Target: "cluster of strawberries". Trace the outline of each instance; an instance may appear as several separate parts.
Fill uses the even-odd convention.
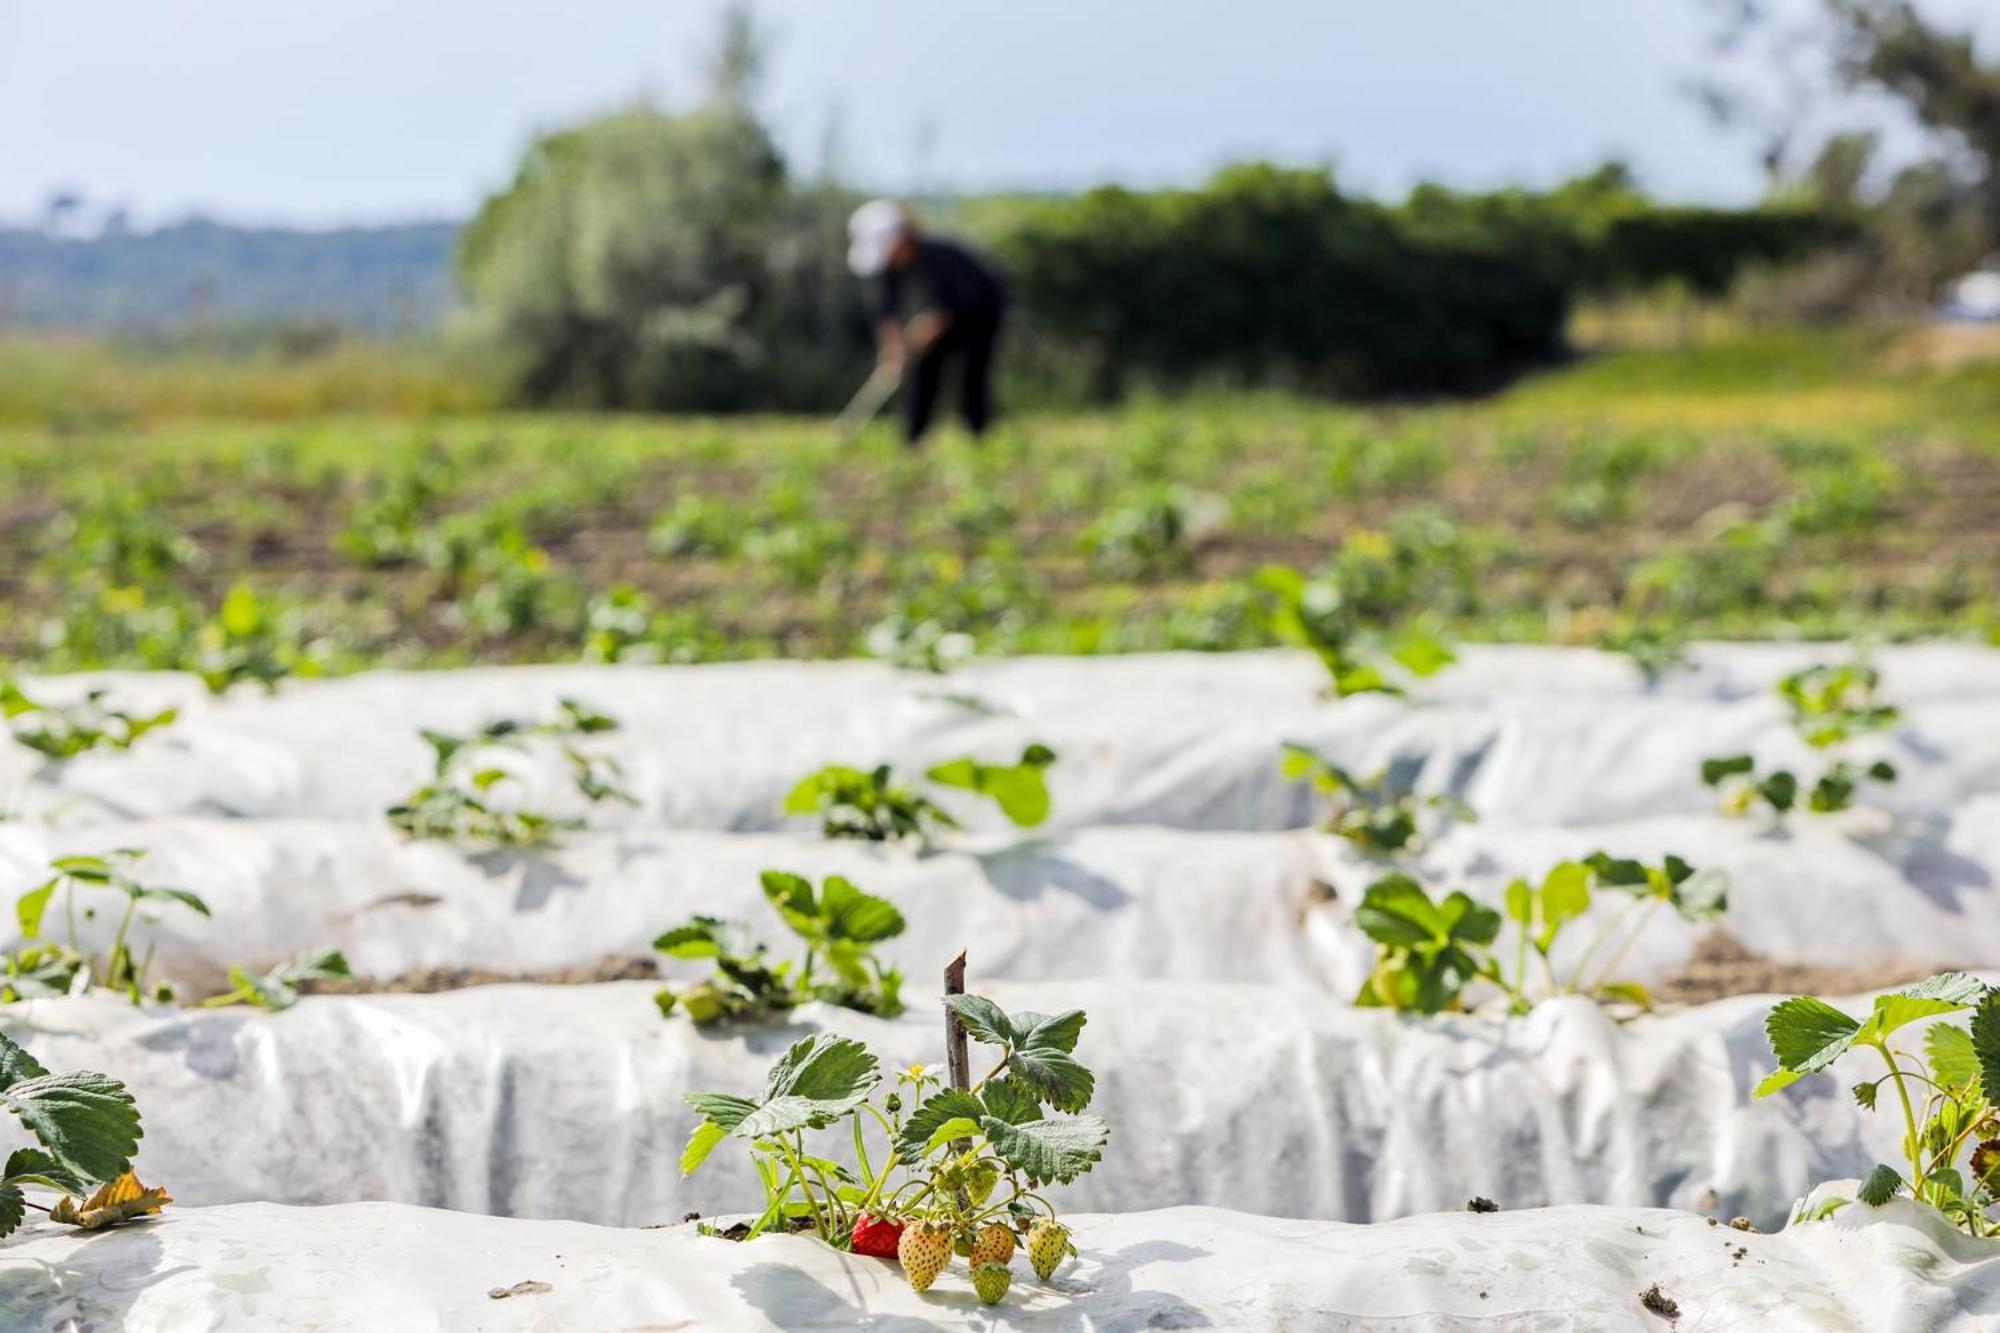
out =
[[[967,1257],[975,1290],[983,1303],[998,1304],[1010,1288],[1016,1241],[1015,1231],[1001,1222],[989,1222],[968,1236],[956,1236],[951,1226],[944,1223],[877,1217],[864,1213],[858,1217],[850,1237],[852,1253],[898,1259],[912,1288],[919,1293],[928,1290],[946,1266],[955,1250]],[[1047,1280],[1070,1250],[1068,1229],[1050,1217],[1031,1224],[1026,1235],[1026,1250],[1037,1277]]]

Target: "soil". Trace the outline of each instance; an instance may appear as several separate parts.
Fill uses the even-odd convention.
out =
[[[1690,961],[1651,987],[1658,1002],[1694,1005],[1743,994],[1781,994],[1850,995],[1908,984],[1949,968],[1898,962],[1849,967],[1827,967],[1778,961],[1758,954],[1722,930],[1701,938]],[[339,995],[440,992],[494,984],[582,985],[629,980],[656,980],[659,975],[655,960],[647,955],[609,955],[592,963],[545,970],[508,971],[456,966],[424,967],[385,977],[363,976],[307,982],[299,988],[306,994]],[[192,985],[187,988],[194,994],[226,992],[227,984]]]
[[[312,981],[300,987],[307,994],[339,994],[434,993],[485,985],[518,983],[556,985],[579,985],[628,980],[655,980],[659,975],[654,959],[637,955],[611,955],[591,964],[537,971],[497,971],[472,967],[431,967],[414,969],[388,977],[358,977]]]
[[[1950,969],[1904,962],[1889,962],[1847,967],[1833,967],[1777,961],[1758,954],[1725,931],[1715,930],[1700,940],[1689,962],[1651,987],[1656,1001],[1697,1004],[1743,994],[1771,994],[1850,995],[1904,985]]]
[[[1639,1298],[1642,1305],[1646,1310],[1671,1322],[1676,1321],[1681,1313],[1677,1302],[1662,1292],[1659,1286],[1656,1282],[1640,1294]]]

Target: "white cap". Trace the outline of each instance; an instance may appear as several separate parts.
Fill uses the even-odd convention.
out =
[[[903,207],[893,199],[876,199],[863,204],[851,216],[848,228],[850,241],[848,253],[849,268],[859,277],[874,277],[885,269],[892,251],[908,230],[909,222]]]

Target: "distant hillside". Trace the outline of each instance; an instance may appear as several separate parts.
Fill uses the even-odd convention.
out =
[[[452,301],[451,255],[459,228],[457,223],[427,223],[314,231],[243,227],[197,218],[149,231],[112,230],[91,238],[69,238],[30,228],[0,226],[0,327],[99,332],[165,332],[202,324],[218,326],[319,319],[374,332],[408,331],[436,326]]]

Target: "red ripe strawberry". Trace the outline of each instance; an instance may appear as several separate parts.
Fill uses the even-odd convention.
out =
[[[863,1212],[857,1216],[851,1235],[851,1249],[853,1253],[893,1259],[898,1256],[898,1246],[905,1224],[895,1219],[876,1217]]]

